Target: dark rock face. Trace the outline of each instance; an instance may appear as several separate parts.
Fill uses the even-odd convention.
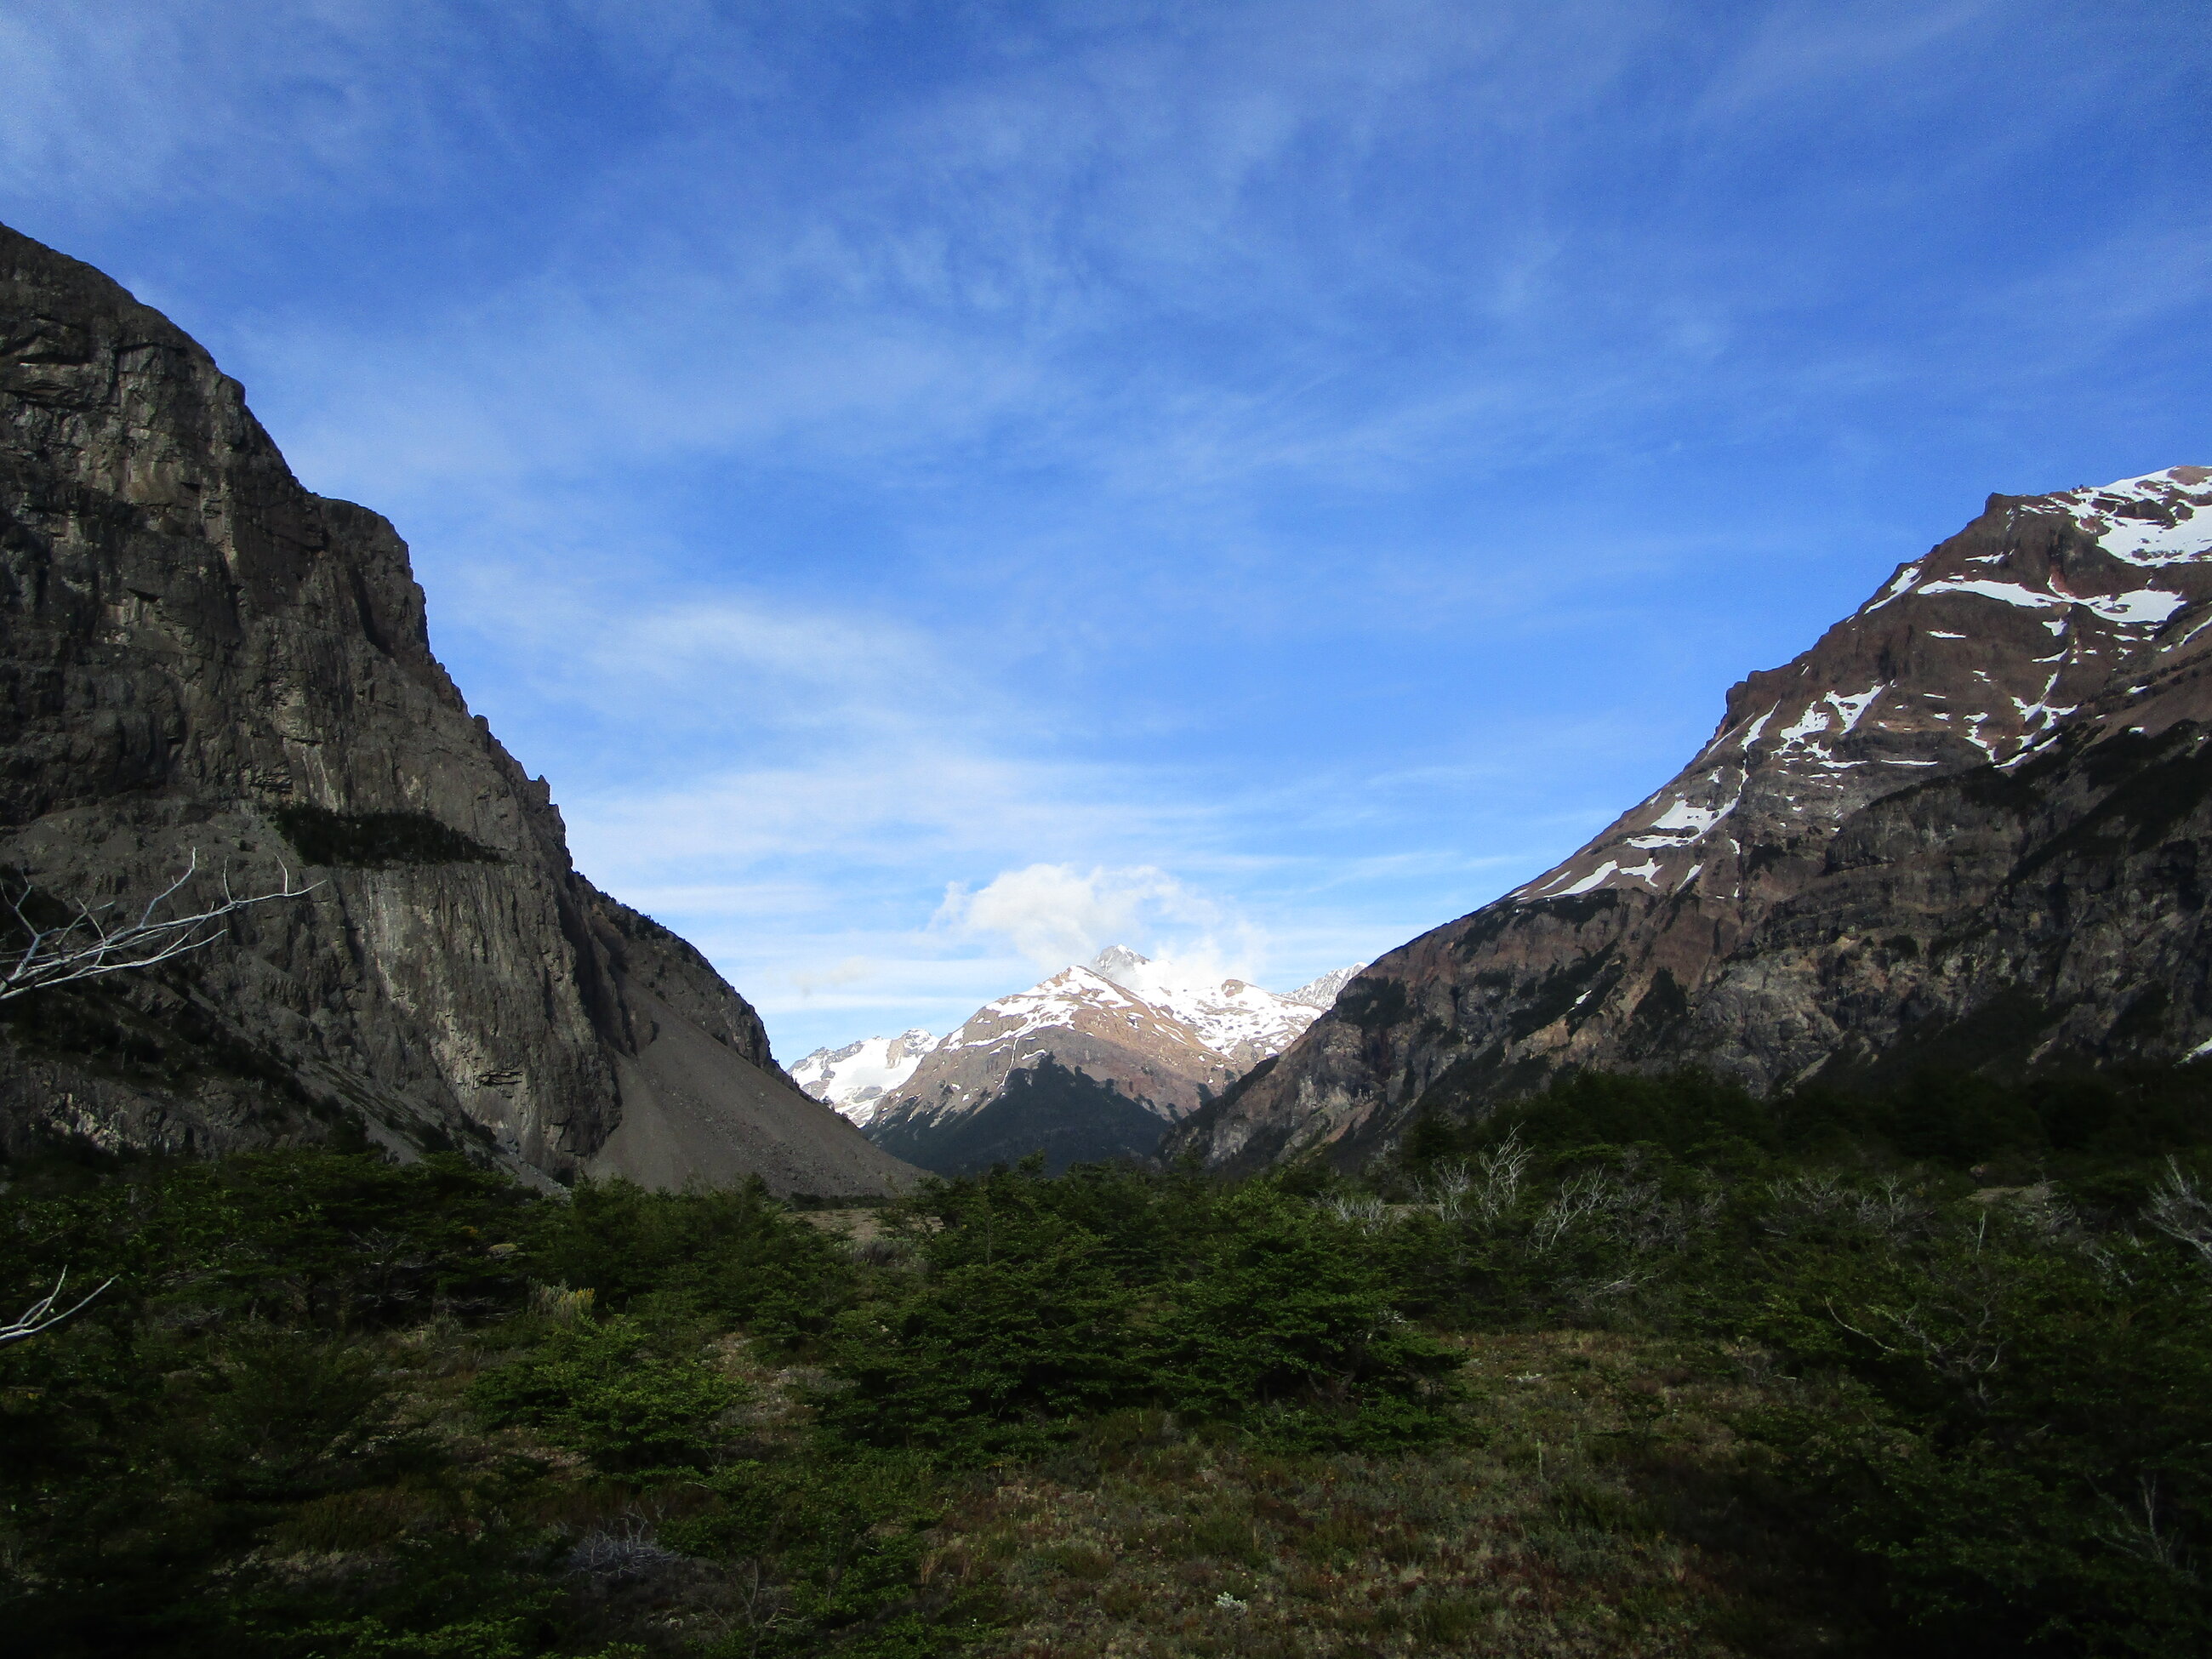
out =
[[[1167,1143],[1218,1165],[1249,1166],[1321,1145],[1349,1159],[1389,1143],[1426,1106],[1468,1109],[1527,1091],[1565,1067],[1650,1069],[1697,1063],[1764,1090],[1812,1076],[1863,1077],[1932,1060],[1968,1066],[2181,1060],[2212,1045],[2205,894],[2212,859],[2212,468],[2180,467],[2108,487],[1991,501],[1982,518],[1916,562],[1801,658],[1735,686],[1715,738],[1680,775],[1557,868],[1498,902],[1403,946],[1365,969],[1279,1063],[1192,1117]]]
[[[665,1183],[759,1173],[781,1189],[878,1191],[903,1170],[783,1076],[754,1011],[683,940],[599,892],[571,869],[560,813],[468,709],[428,646],[422,599],[398,536],[372,512],[304,491],[245,405],[241,390],[185,335],[92,269],[0,228],[0,866],[72,901],[141,902],[198,856],[204,898],[222,872],[243,892],[276,887],[281,862],[321,883],[310,896],[246,911],[221,945],[173,963],[9,1003],[0,1055],[0,1134],[10,1146],[59,1133],[110,1146],[210,1152],[320,1133],[350,1121],[394,1148],[465,1143],[522,1174],[615,1170]]]

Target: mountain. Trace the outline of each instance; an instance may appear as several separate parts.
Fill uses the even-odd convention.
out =
[[[910,1079],[924,1057],[940,1040],[936,1035],[915,1027],[893,1036],[871,1036],[836,1048],[817,1048],[791,1068],[791,1079],[808,1095],[833,1107],[858,1127],[866,1127],[882,1099]]]
[[[1213,979],[1206,974],[1147,958],[1123,946],[1109,946],[1089,964],[1091,970],[1168,1014],[1240,1072],[1282,1050],[1311,1023],[1315,1010],[1301,998],[1279,996],[1237,978]]]
[[[1715,735],[1684,770],[1561,864],[1490,905],[1407,944],[1364,969],[1280,1060],[1181,1127],[1169,1146],[1222,1166],[1252,1166],[1320,1144],[1350,1159],[1386,1144],[1424,1109],[1465,1110],[1533,1089],[1566,1067],[1651,1069],[1695,1063],[1763,1091],[1805,1079],[1869,1082],[1923,1064],[1988,1068],[2176,1060],[2212,1050],[2205,881],[2212,872],[2212,469],[2184,465],[2104,487],[1990,500],[1982,516],[1895,575],[1802,657],[1735,685]]]
[[[559,811],[471,712],[428,646],[423,601],[401,538],[374,513],[303,489],[230,380],[193,340],[92,268],[0,228],[0,869],[11,900],[29,883],[49,915],[81,902],[132,912],[198,861],[181,900],[277,889],[286,866],[316,884],[307,896],[248,908],[215,945],[163,964],[0,1003],[0,1146],[13,1153],[61,1138],[105,1149],[202,1152],[359,1134],[404,1155],[454,1145],[537,1183],[598,1171],[672,1186],[758,1174],[780,1190],[881,1192],[908,1173],[783,1075],[753,1009],[685,941],[599,891],[572,868]]]
[[[1357,963],[1325,974],[1284,995],[1285,1000],[1324,1012],[1332,1006],[1343,988],[1367,964]]]
[[[866,1126],[870,1139],[903,1159],[946,1174],[977,1169],[1042,1149],[1055,1170],[1074,1162],[1148,1156],[1170,1127],[1292,1040],[1316,1017],[1316,1011],[1237,979],[1214,980],[1110,945],[1088,965],[1071,967],[1030,989],[988,1004],[927,1054],[903,1085],[885,1091]]]

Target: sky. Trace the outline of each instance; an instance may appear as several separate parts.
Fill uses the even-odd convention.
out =
[[[2212,9],[2191,3],[1297,0],[810,0],[805,5],[590,0],[502,4],[72,0],[0,10],[0,220],[106,270],[211,349],[310,488],[382,511],[410,544],[439,654],[512,752],[550,781],[586,875],[691,939],[763,1012],[779,1057],[913,1024],[945,1031],[985,1001],[1115,941],[1285,988],[1468,913],[1553,863],[1674,772],[1711,732],[1729,684],[1793,656],[1984,501],[2212,461]]]

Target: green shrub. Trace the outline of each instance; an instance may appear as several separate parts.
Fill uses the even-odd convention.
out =
[[[1243,1423],[1265,1439],[1292,1449],[1340,1445],[1380,1451],[1421,1443],[1448,1431],[1449,1376],[1460,1366],[1459,1356],[1413,1325],[1397,1308],[1381,1255],[1356,1227],[1335,1220],[1309,1200],[1261,1182],[1237,1190],[1221,1200],[1207,1248],[1159,1316],[1160,1365],[1166,1397],[1179,1410]]]
[[[631,1470],[702,1465],[725,1437],[720,1422],[750,1391],[697,1357],[678,1352],[634,1319],[618,1316],[602,1321],[578,1320],[557,1328],[533,1352],[481,1376],[469,1391],[470,1404],[489,1425],[530,1428],[550,1443],[581,1452],[605,1470]]]
[[[1005,1173],[933,1189],[940,1224],[910,1233],[921,1270],[886,1276],[875,1297],[840,1317],[828,1350],[831,1368],[847,1388],[820,1400],[822,1419],[836,1431],[871,1444],[927,1448],[968,1457],[1038,1448],[1065,1437],[1078,1421],[1139,1396],[1147,1384],[1136,1296],[1097,1236],[1050,1214],[1034,1176]]]
[[[837,1311],[852,1302],[859,1282],[855,1266],[836,1238],[793,1217],[757,1179],[731,1189],[657,1194],[618,1179],[580,1182],[567,1206],[542,1206],[535,1216],[523,1261],[536,1278],[592,1291],[598,1306],[620,1312],[647,1296],[689,1317],[747,1328],[757,1339],[788,1349],[826,1331]]]

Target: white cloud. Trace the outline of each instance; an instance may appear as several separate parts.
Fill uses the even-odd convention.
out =
[[[1157,867],[1092,868],[1085,872],[1068,864],[1037,864],[1003,872],[979,890],[951,883],[933,921],[963,937],[1001,937],[1046,974],[1091,957],[1108,944],[1124,944],[1148,953],[1194,958],[1218,952],[1218,935],[1229,927],[1248,932],[1220,903],[1195,892]]]

